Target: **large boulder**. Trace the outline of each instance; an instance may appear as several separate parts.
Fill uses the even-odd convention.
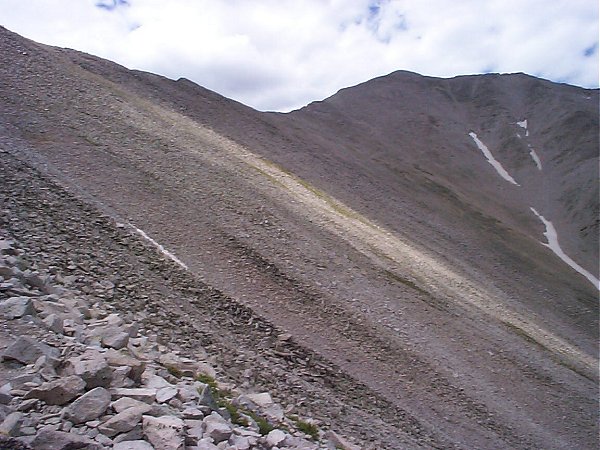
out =
[[[84,423],[95,419],[101,416],[106,411],[111,400],[111,396],[108,390],[101,387],[96,387],[75,400],[72,404],[67,407],[65,411],[65,417],[73,423]]]
[[[13,412],[7,416],[0,425],[0,434],[10,436],[18,436],[20,428],[23,422],[23,414],[20,412]]]
[[[12,297],[0,302],[0,316],[6,319],[10,320],[22,317],[26,315],[35,315],[35,310],[31,298],[22,296],[17,297]]]
[[[32,338],[25,336],[19,336],[17,340],[6,349],[2,355],[2,360],[15,360],[23,364],[33,364],[41,356],[46,356],[53,359],[59,359],[60,353],[58,349],[51,347]]]
[[[73,450],[77,449],[94,450],[101,450],[103,447],[95,441],[83,436],[71,433],[42,429],[35,437],[30,445],[35,449],[54,450]]]
[[[146,366],[144,362],[125,354],[120,351],[112,349],[108,349],[105,354],[106,359],[109,365],[113,367],[117,367],[126,366],[131,368],[131,369],[128,375],[130,379],[137,383],[141,383],[141,378]]]
[[[127,432],[133,429],[142,419],[142,415],[146,412],[144,408],[140,407],[132,407],[125,410],[109,419],[98,428],[101,433],[107,436],[111,437],[121,433]]]
[[[80,376],[86,383],[86,389],[92,389],[98,387],[102,387],[106,388],[110,386],[113,369],[109,365],[107,361],[103,355],[96,351],[88,351],[79,356],[67,359],[65,363],[64,372],[66,374]]]
[[[232,434],[232,430],[231,426],[225,419],[215,412],[212,412],[209,416],[205,417],[203,421],[204,425],[204,434],[212,439],[217,444],[221,442],[229,439]]]
[[[75,398],[85,389],[85,381],[78,376],[73,375],[67,377],[61,378],[48,382],[44,383],[38,387],[33,389],[26,394],[24,398],[27,399],[34,398],[42,400],[49,405],[63,405]]]
[[[184,423],[181,419],[171,416],[154,417],[150,416],[143,416],[143,431],[146,438],[155,448],[167,450],[183,450],[185,447],[185,442]]]

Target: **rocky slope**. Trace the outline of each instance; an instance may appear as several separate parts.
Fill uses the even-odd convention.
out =
[[[239,385],[251,369],[252,383],[330,428],[374,448],[594,448],[597,434],[597,289],[544,245],[543,225],[530,206],[555,223],[564,251],[597,276],[597,91],[561,86],[522,75],[470,77],[442,81],[399,72],[354,88],[290,114],[259,113],[184,80],[174,81],[127,69],[92,56],[43,46],[1,29],[0,147],[3,151],[3,201],[9,206],[3,227],[24,245],[33,239],[43,254],[61,253],[66,263],[104,277],[117,277],[113,307],[148,313],[154,332],[188,350],[203,345],[221,370]],[[169,267],[120,244],[123,229],[148,237],[176,257]],[[488,162],[470,132],[488,147],[517,184],[509,182]],[[99,210],[113,221],[95,223]],[[60,223],[58,239],[52,224]]]
[[[322,432],[313,419],[300,419],[295,404],[285,408],[275,403],[268,392],[257,392],[257,386],[251,382],[254,372],[270,366],[266,360],[249,366],[243,373],[241,385],[219,381],[211,363],[216,361],[197,340],[190,342],[190,325],[153,304],[159,301],[150,289],[136,299],[137,276],[128,273],[127,250],[133,251],[138,259],[147,260],[157,274],[159,269],[178,272],[177,264],[167,260],[133,231],[114,224],[108,217],[86,210],[81,218],[93,224],[89,229],[65,220],[56,196],[61,191],[38,175],[26,170],[37,179],[27,183],[27,174],[15,172],[5,191],[13,193],[14,199],[4,198],[0,240],[0,317],[2,321],[0,378],[5,383],[0,388],[0,448],[68,449],[77,448],[154,449],[280,449],[357,448],[333,431]],[[78,259],[76,250],[63,240],[65,231],[75,231],[79,240],[94,239],[94,258]],[[292,356],[291,335],[278,334],[273,347]],[[112,230],[112,239],[124,248],[105,248],[97,234]],[[46,199],[37,198],[30,204],[18,193],[37,189],[45,190]],[[216,347],[209,336],[219,330],[214,326],[203,333],[202,341],[210,349]],[[119,273],[106,272],[106,257],[119,262]],[[2,161],[3,174],[7,174],[16,167]],[[215,302],[220,293],[204,290]],[[52,218],[44,215],[44,208],[53,208]],[[165,323],[178,324],[179,330],[170,329]],[[256,323],[271,334],[270,325]],[[219,352],[227,352],[227,347],[218,345]],[[43,227],[51,227],[56,233],[50,234]],[[74,204],[76,216],[83,213]],[[39,221],[26,219],[38,215]]]

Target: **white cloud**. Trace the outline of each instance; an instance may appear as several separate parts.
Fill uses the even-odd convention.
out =
[[[113,60],[128,67],[151,71],[173,78],[186,77],[210,89],[260,109],[287,110],[330,95],[339,89],[400,69],[443,77],[487,71],[508,72],[520,71],[551,79],[589,87],[598,87],[598,3],[587,0],[487,0],[437,0],[421,1],[399,0],[254,0],[129,0],[129,6],[119,6],[110,11],[97,7],[98,0],[0,0],[0,24],[14,31],[41,42],[75,48]],[[585,50],[595,45],[592,56],[585,57]]]

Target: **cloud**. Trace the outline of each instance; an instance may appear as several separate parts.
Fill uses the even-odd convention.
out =
[[[550,79],[590,87],[598,87],[598,3],[587,0],[490,0],[483,2],[476,0],[432,0],[420,2],[405,0],[259,0],[250,2],[245,0],[81,0],[74,2],[63,0],[0,0],[0,23],[10,29],[40,42],[75,48],[113,60],[128,67],[156,72],[175,79],[183,77],[261,110],[289,110],[333,94],[338,90],[399,69],[414,71],[425,75],[447,77],[463,74],[490,72],[524,72]]]

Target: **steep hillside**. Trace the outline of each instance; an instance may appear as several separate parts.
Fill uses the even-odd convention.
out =
[[[38,44],[0,28],[0,149],[6,162],[1,177],[38,171],[87,204],[160,243],[189,274],[227,299],[249,309],[276,329],[291,335],[299,357],[283,352],[258,336],[214,356],[232,380],[242,382],[254,344],[271,352],[262,372],[254,374],[253,382],[288,396],[301,413],[322,418],[330,427],[375,448],[595,448],[597,436],[598,291],[591,281],[598,275],[598,92],[549,82],[524,75],[489,75],[440,80],[400,71],[346,90],[290,114],[261,113],[184,80],[175,81],[125,68],[93,56]],[[548,247],[542,217],[556,228],[561,249],[571,258],[571,266]],[[193,323],[207,311],[195,311],[193,294],[180,299],[181,320]],[[66,194],[59,209],[78,221]],[[12,231],[24,244],[30,235],[15,226]],[[42,198],[42,188],[31,182],[32,198]],[[165,277],[164,294],[171,302],[170,283]],[[15,194],[0,188],[5,199]]]

